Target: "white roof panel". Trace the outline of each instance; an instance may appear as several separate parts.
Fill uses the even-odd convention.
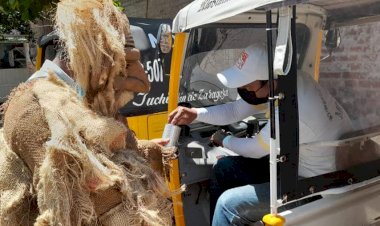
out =
[[[244,12],[248,11],[274,3],[285,2],[284,0],[195,0],[184,8],[180,10],[174,19],[173,24],[173,32],[179,32],[198,26],[222,20]]]
[[[276,8],[285,5],[290,5],[298,3],[306,3],[320,7],[326,10],[330,18],[331,22],[340,22],[355,19],[378,16],[380,15],[380,0],[195,0],[178,12],[173,22],[173,32],[175,33],[187,30],[199,26],[211,23],[218,21],[222,21],[233,16],[258,9]]]

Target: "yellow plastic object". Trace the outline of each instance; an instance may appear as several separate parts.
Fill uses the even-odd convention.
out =
[[[172,111],[176,108],[178,104],[179,94],[179,85],[180,75],[182,71],[183,57],[184,57],[187,34],[185,33],[179,33],[175,35],[175,40],[172,54],[171,63],[170,77],[169,88],[169,93],[168,112]]]
[[[175,225],[178,226],[185,226],[185,220],[184,215],[182,198],[181,194],[177,194],[172,196],[173,208],[175,221]],[[171,166],[169,176],[170,176],[169,187],[172,191],[178,190],[180,188],[180,184],[179,177],[180,179],[179,170],[179,161],[180,160],[176,159],[175,160],[171,160]]]
[[[163,130],[165,125],[167,121],[167,112],[161,112],[163,113],[158,113],[146,115],[129,117],[127,119],[129,128],[134,131],[138,139],[143,139],[147,140],[162,137]]]
[[[135,132],[135,136],[136,135],[138,139],[145,139],[145,140],[149,139],[148,123],[148,119],[147,115],[141,115],[143,116],[138,116],[128,117],[127,119],[128,123],[128,127]]]
[[[174,48],[173,48],[171,64],[170,76],[169,89],[169,95],[168,112],[172,112],[177,106],[179,97],[179,82],[183,61],[185,50],[185,46],[187,38],[187,33],[178,33],[175,37]],[[183,207],[182,198],[181,194],[177,194],[172,196],[173,206],[176,226],[185,226],[185,221]],[[169,177],[169,186],[171,190],[178,190],[180,187],[180,180],[178,159],[176,159],[171,161],[171,167]]]
[[[263,221],[265,224],[265,226],[283,226],[285,223],[285,218],[283,218],[283,217],[279,215],[268,214],[263,217]]]
[[[160,113],[148,115],[147,119],[148,125],[148,139],[161,138],[165,125],[167,122],[167,112],[163,112],[165,113]]]
[[[318,40],[316,50],[315,62],[314,73],[314,79],[317,83],[319,81],[320,73],[320,67],[321,53],[322,49],[323,35],[323,31],[321,30],[318,35]]]
[[[35,63],[36,70],[39,70],[41,68],[42,64],[42,53],[43,49],[40,47],[38,47],[37,50],[36,65]]]

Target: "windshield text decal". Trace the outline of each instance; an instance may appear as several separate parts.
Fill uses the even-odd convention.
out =
[[[202,2],[200,7],[198,11],[199,12],[215,7],[230,1],[231,0],[206,0]]]
[[[216,90],[208,90],[203,89],[196,91],[192,91],[187,94],[183,94],[179,96],[179,102],[203,101],[207,100],[216,103],[216,102],[224,100],[224,98],[228,97],[229,95],[228,89]],[[168,104],[168,96],[163,93],[162,92],[160,96],[148,97],[148,94],[144,93],[139,93],[134,100],[133,103],[134,106],[155,106],[163,104]]]

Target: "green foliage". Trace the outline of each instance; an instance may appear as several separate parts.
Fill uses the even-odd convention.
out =
[[[38,17],[41,11],[46,10],[48,10],[53,7],[54,3],[58,2],[56,1],[58,0],[1,0],[0,3],[0,8],[7,12],[16,12],[14,11],[20,12],[21,16],[21,19],[25,21],[32,20]]]
[[[0,13],[1,11],[10,12],[17,11],[21,13],[21,18],[26,21],[28,20],[32,20],[38,17],[41,11],[50,9],[59,1],[57,0],[0,0]],[[123,11],[123,9],[119,0],[114,0],[114,4],[119,8]]]
[[[123,9],[122,5],[119,0],[114,0],[113,3],[114,1],[114,5],[122,11],[124,11],[124,7]]]
[[[20,13],[16,11],[7,13],[7,12],[0,11],[0,41],[5,38],[1,38],[1,34],[9,34],[14,29],[18,30],[22,35],[28,35],[28,39],[31,40],[33,39],[33,33],[30,27],[30,24],[26,21],[21,19],[21,13]]]
[[[30,27],[29,21],[36,19],[40,14],[44,10],[48,10],[53,7],[53,3],[59,0],[0,0],[0,34],[8,34],[14,29],[18,31],[23,35],[28,35],[28,39],[31,40],[33,39],[33,33]],[[0,40],[5,38],[0,36]]]
[[[16,29],[21,32],[21,34],[29,35],[32,39],[33,35],[28,22],[37,18],[38,18],[42,11],[48,11],[54,7],[58,0],[0,0],[0,34],[8,34],[11,30]],[[123,10],[122,6],[119,0],[114,0],[114,5],[118,7],[121,10]]]

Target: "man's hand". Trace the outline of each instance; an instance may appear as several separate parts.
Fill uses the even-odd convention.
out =
[[[210,139],[213,144],[217,146],[222,146],[223,148],[223,142],[224,138],[230,135],[230,134],[226,132],[223,130],[219,130],[217,131],[212,135]]]
[[[154,138],[156,139],[151,139],[150,141],[159,145],[164,146],[169,143],[170,140],[169,139],[159,138]]]
[[[197,113],[195,109],[179,106],[173,111],[169,114],[168,122],[175,125],[185,125],[189,124],[194,121],[197,116]]]

